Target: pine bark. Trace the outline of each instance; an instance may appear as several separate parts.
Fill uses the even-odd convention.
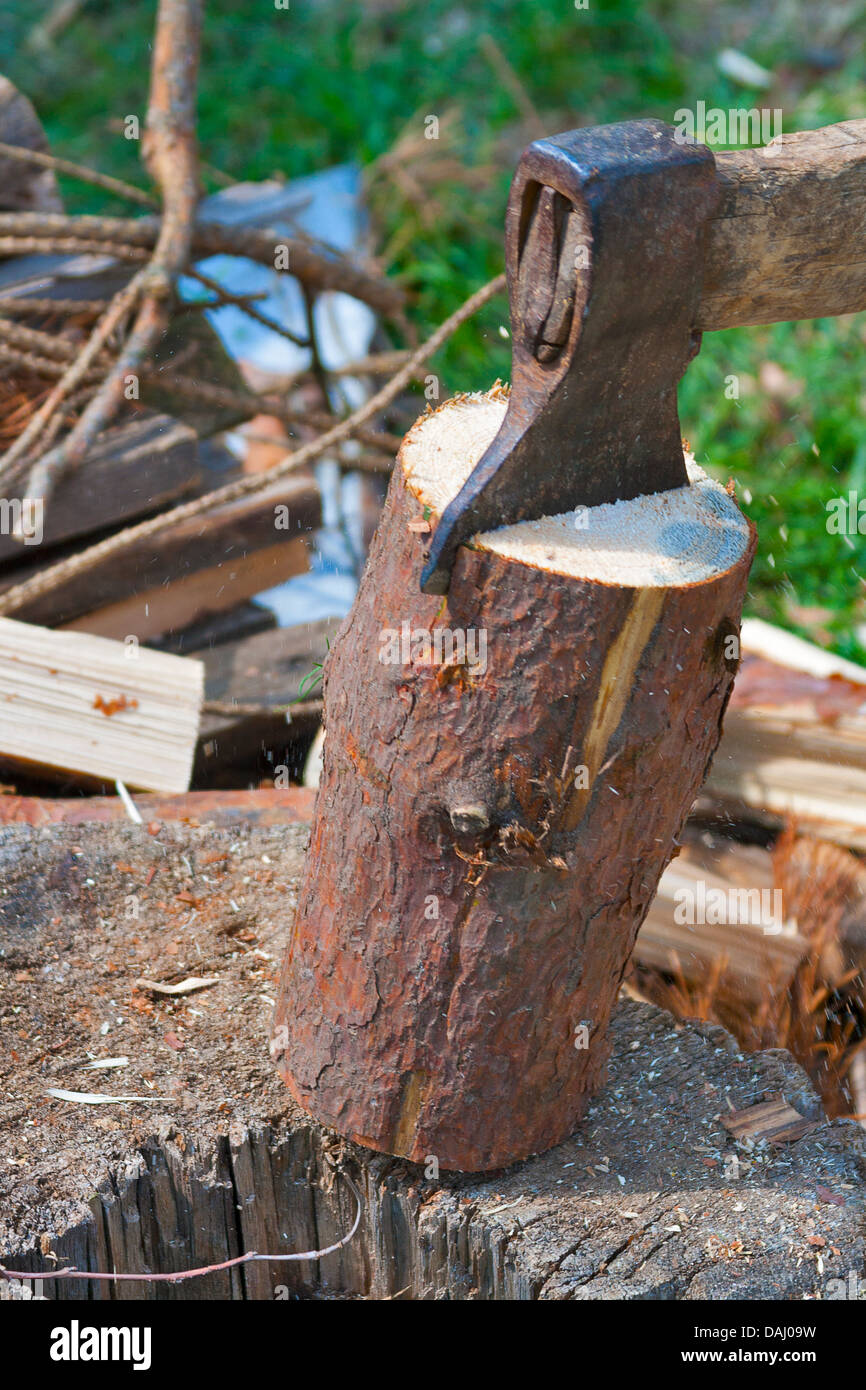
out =
[[[460,549],[447,600],[420,593],[419,578],[428,537],[416,527],[424,505],[404,476],[421,420],[404,444],[356,603],[330,654],[326,670],[324,768],[303,884],[279,994],[274,1041],[280,1071],[296,1099],[319,1120],[369,1147],[448,1169],[486,1171],[542,1151],[570,1134],[605,1076],[607,1024],[634,941],[717,744],[736,666],[728,639],[736,634],[755,538],[735,565],[699,584],[638,588],[571,578],[479,548]],[[411,643],[409,663],[379,659],[407,623],[409,633],[447,629],[486,633],[487,662],[423,662],[423,643]],[[455,449],[460,448],[460,417],[455,415]]]

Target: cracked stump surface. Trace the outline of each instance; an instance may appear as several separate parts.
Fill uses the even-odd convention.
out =
[[[158,1272],[211,1263],[251,1250],[276,1253],[324,1247],[351,1227],[355,1201],[330,1168],[335,1137],[299,1110],[274,1072],[267,1048],[275,985],[293,913],[307,836],[305,826],[231,827],[161,824],[0,828],[0,1259],[9,1269],[51,1270],[55,1260],[82,1268]],[[350,1297],[564,1299],[828,1297],[829,1281],[863,1271],[864,1137],[852,1121],[826,1122],[804,1072],[782,1051],[744,1056],[724,1029],[679,1023],[655,1007],[623,1001],[615,1014],[607,1084],[572,1137],[547,1153],[481,1179],[447,1174],[428,1180],[423,1168],[347,1145],[346,1160],[366,1196],[361,1230],[350,1246],[322,1260],[288,1265],[255,1264],[175,1286],[47,1281],[48,1297],[197,1298]],[[780,1146],[735,1144],[718,1117],[779,1093],[818,1125],[804,1138]],[[48,1087],[154,1099],[94,1106],[47,1098]],[[192,976],[218,982],[193,994],[162,996],[135,981],[178,982]],[[128,1066],[85,1070],[88,1061],[125,1056]]]

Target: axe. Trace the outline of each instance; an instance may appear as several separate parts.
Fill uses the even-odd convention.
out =
[[[495,1169],[546,1149],[571,1133],[605,1075],[610,1017],[636,936],[717,745],[739,658],[739,622],[756,536],[731,496],[683,455],[676,388],[706,329],[866,309],[866,122],[851,122],[717,158],[658,121],[577,130],[530,146],[520,160],[506,212],[506,252],[513,342],[512,387],[458,397],[421,417],[404,440],[357,599],[326,662],[324,764],[307,861],[279,992],[272,1049],[293,1096],[320,1121],[361,1144],[426,1165],[425,1172]]]

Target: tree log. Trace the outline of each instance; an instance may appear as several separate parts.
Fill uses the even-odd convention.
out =
[[[418,422],[404,441],[361,590],[326,665],[325,760],[311,847],[279,995],[274,1042],[281,1072],[297,1100],[323,1122],[375,1149],[457,1170],[489,1170],[546,1149],[570,1133],[605,1075],[606,1025],[634,940],[715,748],[736,665],[736,640],[755,537],[731,498],[694,468],[691,487],[486,533],[460,551],[446,601],[420,593],[427,515],[432,526],[499,428],[507,397],[496,387],[489,395],[458,398]]]

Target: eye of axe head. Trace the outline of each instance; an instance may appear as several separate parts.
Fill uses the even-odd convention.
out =
[[[512,330],[512,389],[501,429],[437,524],[421,586],[426,593],[446,593],[457,548],[478,532],[521,521],[678,487],[687,483],[677,408],[677,384],[701,343],[694,328],[700,298],[705,227],[721,195],[712,154],[705,146],[678,142],[671,127],[649,120],[582,129],[532,143],[524,153],[513,181],[506,213],[505,247]]]

